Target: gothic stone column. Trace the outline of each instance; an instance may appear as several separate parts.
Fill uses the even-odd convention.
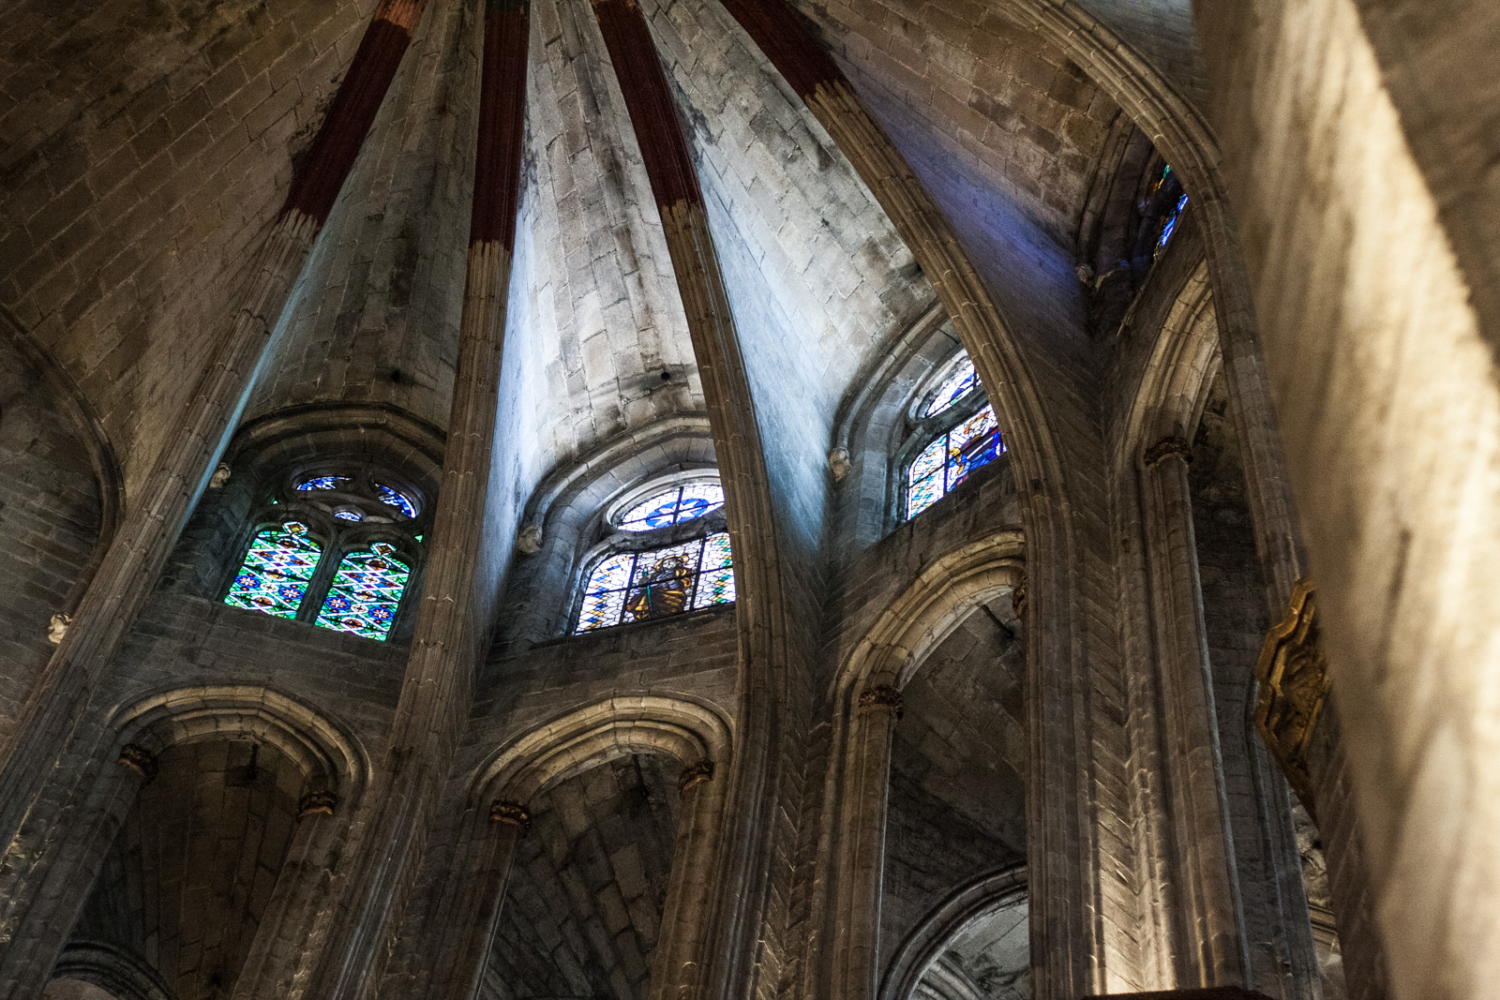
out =
[[[1142,511],[1148,547],[1148,572],[1158,668],[1163,755],[1167,784],[1164,806],[1170,809],[1169,827],[1172,834],[1171,871],[1164,876],[1173,896],[1176,977],[1180,985],[1202,987],[1243,985],[1249,967],[1240,914],[1231,830],[1220,753],[1187,475],[1188,442],[1169,436],[1149,447],[1142,459]]]

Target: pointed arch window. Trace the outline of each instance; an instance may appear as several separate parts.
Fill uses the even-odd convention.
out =
[[[1170,165],[1164,165],[1160,173],[1152,183],[1142,204],[1155,213],[1156,235],[1152,251],[1153,259],[1159,257],[1174,235],[1189,201],[1189,197]]]
[[[223,602],[229,605],[382,641],[388,639],[410,585],[421,549],[424,502],[420,492],[388,473],[356,467],[304,472],[286,478],[258,513],[262,526],[255,531]]]
[[[937,387],[926,394],[917,431],[933,435],[907,465],[903,479],[903,516],[908,519],[916,516],[963,483],[973,471],[992,462],[1005,451],[992,406],[986,403],[976,409],[984,395],[972,360],[962,351],[938,382]]]
[[[724,492],[717,480],[697,480],[659,490],[628,504],[611,520],[615,533],[604,547],[604,552],[587,573],[575,633],[665,617],[734,602],[736,597],[730,539],[723,527]]]

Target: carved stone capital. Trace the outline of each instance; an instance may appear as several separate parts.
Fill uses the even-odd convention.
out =
[[[1319,628],[1315,613],[1314,588],[1306,578],[1295,585],[1285,619],[1268,632],[1255,670],[1260,689],[1255,714],[1256,726],[1287,779],[1309,812],[1316,816],[1313,785],[1305,755],[1330,690],[1325,658],[1319,642]]]
[[[828,456],[828,463],[835,482],[842,482],[848,475],[852,469],[852,465],[849,453],[847,449],[841,447],[831,450]]]
[[[1013,609],[1018,618],[1024,619],[1025,612],[1027,605],[1027,598],[1026,579],[1024,574],[1013,589],[1011,601]]]
[[[1188,441],[1175,435],[1163,438],[1145,450],[1143,457],[1144,464],[1149,469],[1172,457],[1179,457],[1186,463],[1191,463],[1191,447]]]
[[[888,685],[878,685],[865,689],[858,697],[858,709],[861,713],[885,710],[892,712],[898,720],[902,714],[902,699],[898,690]]]
[[[710,760],[705,759],[685,767],[680,776],[678,782],[679,792],[684,793],[699,784],[712,780],[715,770],[715,764]]]
[[[323,790],[309,792],[299,800],[298,820],[313,815],[333,815],[338,802],[338,797],[334,792]]]
[[[159,765],[155,755],[137,744],[131,743],[122,748],[118,762],[137,772],[143,779],[143,784],[150,784],[157,776],[159,772]]]
[[[523,804],[511,800],[497,799],[492,804],[490,811],[490,820],[507,825],[519,827],[522,834],[528,831],[531,824],[531,815],[528,810]]]

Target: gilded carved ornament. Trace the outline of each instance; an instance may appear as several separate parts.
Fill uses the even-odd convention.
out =
[[[713,761],[704,759],[684,768],[678,780],[679,793],[684,793],[699,784],[712,780],[715,768]]]
[[[156,756],[148,750],[136,744],[132,743],[123,747],[117,762],[126,766],[137,772],[143,779],[143,784],[149,784],[155,779],[159,771],[159,766]]]
[[[1256,726],[1299,799],[1315,815],[1313,786],[1305,755],[1328,695],[1329,685],[1325,658],[1319,642],[1319,628],[1315,614],[1314,587],[1306,578],[1295,585],[1285,619],[1268,632],[1255,670],[1260,689],[1255,714]]]
[[[866,689],[859,695],[857,708],[861,713],[882,710],[890,710],[898,720],[902,713],[902,701],[899,691],[889,685],[877,685]]]
[[[303,796],[299,802],[298,819],[314,815],[332,815],[338,803],[338,796],[331,791],[319,790],[310,792]]]

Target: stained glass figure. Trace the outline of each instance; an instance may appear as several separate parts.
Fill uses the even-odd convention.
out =
[[[299,491],[319,491],[340,489],[342,485],[350,482],[352,477],[328,475],[309,478],[299,483],[295,488]]]
[[[416,508],[407,496],[400,491],[378,482],[373,484],[378,498],[382,503],[400,510],[408,518],[416,518]]]
[[[733,603],[735,596],[729,535],[718,532],[706,538],[661,549],[639,553],[616,553],[597,565],[588,579],[576,632],[584,632],[625,623],[653,619],[719,604]]]
[[[386,542],[375,542],[367,550],[352,552],[344,557],[316,621],[319,626],[381,640],[387,637],[410,575],[410,567],[396,556],[396,546]]]
[[[938,414],[951,407],[978,384],[978,376],[973,362],[966,353],[961,355],[950,373],[945,377],[922,413],[923,418]]]
[[[992,406],[986,407],[932,442],[921,452],[908,468],[906,518],[914,517],[963,482],[974,470],[990,463],[1005,450],[998,431]]]
[[[288,521],[280,525],[264,529],[256,535],[224,601],[227,605],[248,609],[283,618],[295,618],[321,554],[321,544],[308,536],[306,524],[295,521]]]
[[[724,506],[723,486],[716,482],[697,482],[658,493],[636,504],[619,517],[618,527],[623,530],[636,532],[653,530],[702,517]]]

